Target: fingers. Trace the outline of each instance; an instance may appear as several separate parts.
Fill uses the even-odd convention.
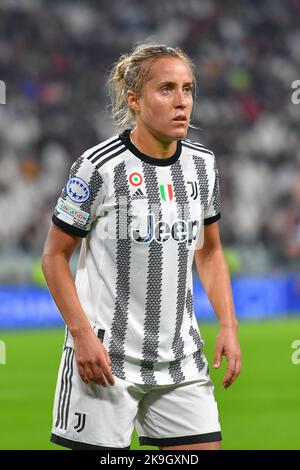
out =
[[[221,366],[222,360],[222,356],[221,351],[217,350],[215,351],[215,355],[213,363],[213,367],[215,368],[219,368]]]
[[[103,345],[104,354],[106,362],[102,363],[101,365],[102,371],[103,373],[110,385],[114,385],[115,382],[114,377],[110,369],[111,364],[111,360],[107,351],[105,347]]]
[[[78,362],[77,363],[78,371],[81,378],[84,383],[88,384],[88,380],[89,381],[86,374],[84,366]]]
[[[235,370],[235,365],[236,361],[234,357],[232,356],[228,358],[227,368],[222,383],[224,387],[224,388],[228,388],[231,385],[233,376],[234,376]]]
[[[107,382],[105,378],[105,376],[101,367],[97,364],[96,364],[91,367],[91,373],[89,377],[89,380],[94,382],[95,383],[104,387],[107,387]]]
[[[241,356],[238,356],[237,360],[236,358],[235,372],[233,377],[232,382],[233,383],[239,375],[241,371],[242,361]]]
[[[111,364],[111,360],[109,355],[106,349],[104,347],[104,352],[106,360],[110,368]]]
[[[74,343],[74,347],[78,371],[83,382],[87,384],[91,381],[106,387],[107,384],[114,385],[115,381],[114,377],[110,369],[111,364],[111,360],[105,347],[101,341],[94,335],[92,331],[88,331],[85,335],[75,337]]]
[[[106,363],[101,366],[99,362],[94,364],[90,363],[84,363],[86,364],[78,363],[78,368],[79,374],[84,383],[88,384],[91,381],[97,384],[101,385],[105,387],[107,386],[107,381],[111,385],[115,385],[115,380],[113,375],[110,370],[108,365]]]
[[[239,376],[241,368],[241,357],[239,354],[237,357],[233,356],[229,357],[228,360],[227,369],[223,379],[222,383],[225,389],[229,387],[236,379]]]

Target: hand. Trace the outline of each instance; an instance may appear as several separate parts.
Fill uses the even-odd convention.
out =
[[[229,387],[234,381],[240,373],[241,367],[241,352],[237,336],[237,327],[229,327],[221,326],[219,334],[216,340],[215,355],[213,365],[214,368],[220,368],[222,361],[223,354],[227,360],[227,369],[223,379],[222,383],[225,389]]]
[[[74,349],[79,373],[81,378],[87,385],[90,380],[105,387],[107,386],[106,379],[112,386],[115,383],[113,374],[112,374],[110,369],[111,361],[108,353],[106,349],[91,329],[78,333],[74,338]]]

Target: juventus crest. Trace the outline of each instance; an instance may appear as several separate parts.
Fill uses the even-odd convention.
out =
[[[85,426],[86,418],[86,414],[84,413],[75,413],[76,416],[78,416],[78,421],[76,425],[74,428],[78,433],[83,431],[83,430]]]
[[[190,185],[191,185],[191,193],[188,195],[190,196],[195,200],[198,196],[198,185],[196,181],[190,181],[186,182]]]

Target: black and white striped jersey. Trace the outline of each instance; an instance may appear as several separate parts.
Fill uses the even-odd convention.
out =
[[[93,328],[109,352],[112,372],[120,378],[137,383],[152,384],[166,384],[186,381],[200,374],[207,360],[202,351],[203,345],[193,308],[193,290],[192,267],[194,250],[199,248],[203,225],[212,223],[220,219],[219,180],[214,154],[200,144],[184,139],[177,141],[177,149],[172,157],[165,159],[154,158],[143,154],[132,144],[127,130],[123,134],[115,136],[86,151],[72,166],[69,177],[56,206],[52,220],[59,227],[83,238],[76,277],[76,286],[81,303]],[[67,331],[66,345],[73,346],[72,336]]]

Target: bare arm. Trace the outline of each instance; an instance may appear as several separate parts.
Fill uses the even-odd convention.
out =
[[[80,303],[75,285],[69,264],[70,259],[81,238],[65,232],[52,223],[47,238],[45,245],[42,260],[42,269],[50,291],[53,298],[65,321],[74,339],[74,348],[79,372],[82,379],[86,384],[90,380],[106,386],[105,376],[110,384],[114,385],[114,379],[109,367],[110,365],[110,358],[104,346],[99,340],[93,332],[86,315]]]
[[[196,250],[194,258],[199,276],[205,290],[210,300],[220,324],[220,330],[217,338],[215,350],[214,367],[219,368],[224,354],[227,359],[227,370],[223,380],[223,384],[225,388],[230,386],[240,373],[241,365],[241,353],[237,335],[238,323],[235,315],[231,287],[230,278],[220,239],[218,221],[204,227],[204,244],[202,250]]]

